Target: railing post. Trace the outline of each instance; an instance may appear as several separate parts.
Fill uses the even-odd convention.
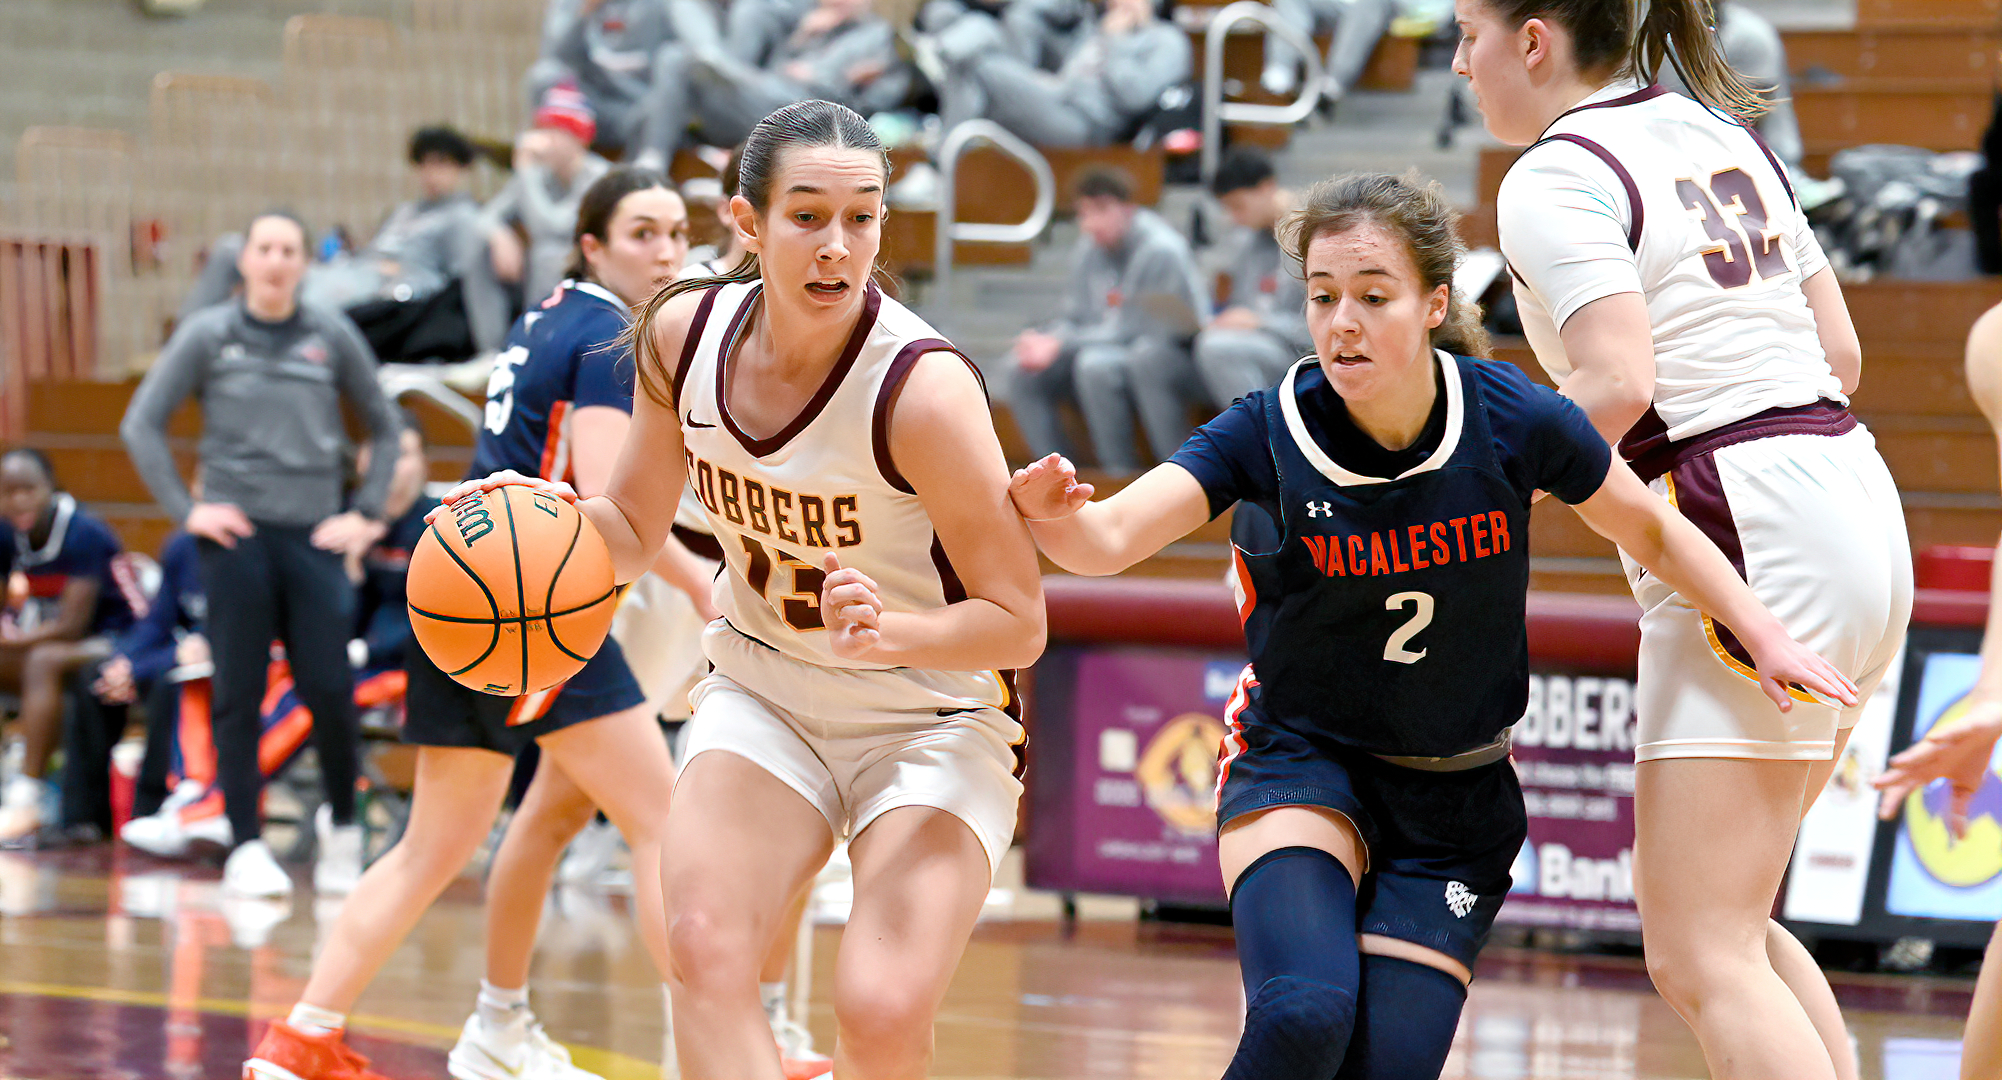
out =
[[[1237,0],[1218,11],[1205,28],[1204,48],[1203,125],[1200,165],[1201,178],[1206,188],[1217,169],[1223,125],[1226,121],[1281,126],[1294,124],[1311,114],[1321,95],[1323,72],[1320,56],[1311,36],[1277,17],[1275,10],[1259,0]],[[1296,49],[1307,69],[1299,97],[1289,105],[1278,106],[1239,102],[1226,103],[1223,99],[1223,67],[1225,44],[1231,30],[1240,23],[1251,23],[1279,36]]]
[[[1054,174],[1047,160],[1036,149],[991,119],[972,119],[957,124],[943,137],[938,154],[940,187],[936,217],[933,288],[938,299],[931,304],[934,316],[943,316],[950,297],[954,242],[1027,243],[1040,235],[1053,215],[1056,194]],[[959,158],[976,143],[991,145],[1026,166],[1037,185],[1034,205],[1028,217],[1015,224],[963,223],[956,221],[956,175]]]

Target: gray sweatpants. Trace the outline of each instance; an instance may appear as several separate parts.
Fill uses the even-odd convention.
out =
[[[1055,451],[1076,459],[1076,449],[1066,440],[1057,416],[1060,402],[1074,399],[1085,417],[1094,451],[1102,470],[1120,476],[1142,472],[1143,463],[1136,459],[1133,413],[1137,410],[1155,462],[1164,460],[1181,446],[1192,430],[1187,411],[1204,395],[1187,345],[1158,339],[1142,339],[1129,344],[1097,343],[1065,348],[1056,362],[1039,373],[1012,368],[1009,392],[1010,407],[1033,455],[1040,457]]]
[[[1213,405],[1221,409],[1255,390],[1274,386],[1298,357],[1293,348],[1275,336],[1262,330],[1246,330],[1212,327],[1199,332],[1194,344],[1194,362]]]
[[[1387,31],[1396,13],[1396,0],[1268,0],[1279,16],[1309,35],[1319,28],[1333,26],[1334,34],[1324,61],[1327,74],[1343,93],[1352,89],[1364,70],[1378,42]],[[1265,42],[1265,62],[1268,67],[1290,65],[1298,61],[1295,50],[1275,36],[1268,36]]]
[[[726,17],[725,48],[730,55],[747,64],[755,66],[763,65],[776,47],[790,35],[804,17],[815,5],[814,0],[731,0]]]
[[[639,148],[658,153],[668,162],[694,126],[711,145],[728,146],[742,142],[760,120],[779,108],[814,96],[808,88],[780,74],[748,65],[732,57],[715,54],[699,54],[684,46],[668,45],[656,55],[654,82]]]
[[[967,12],[956,19],[937,37],[941,54],[951,75],[939,91],[942,126],[947,131],[966,119],[989,118],[1034,145],[1064,147],[1111,144],[1115,135],[1077,106],[1055,74],[1041,70],[1023,58],[1016,40],[992,17],[980,12]]]

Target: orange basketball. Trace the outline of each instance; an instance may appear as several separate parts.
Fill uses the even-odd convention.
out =
[[[495,695],[516,696],[547,689],[575,675],[604,642],[616,608],[610,553],[594,526],[569,503],[525,486],[513,485],[458,500],[433,521],[411,556],[407,593],[413,629],[420,645],[440,669],[465,686]]]

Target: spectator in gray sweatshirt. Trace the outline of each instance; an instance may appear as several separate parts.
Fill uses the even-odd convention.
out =
[[[589,150],[595,133],[595,117],[586,98],[572,83],[551,87],[533,117],[533,127],[515,140],[513,177],[480,213],[489,258],[475,263],[465,282],[466,309],[475,345],[481,353],[498,351],[512,322],[515,294],[524,306],[534,306],[550,296],[563,277],[572,250],[578,210],[584,192],[612,168],[609,162]],[[528,236],[525,250],[516,230]]]
[[[1013,413],[1035,457],[1057,452],[1076,458],[1058,423],[1059,402],[1074,398],[1085,416],[1100,468],[1117,475],[1136,475],[1144,465],[1136,456],[1132,413],[1137,407],[1155,463],[1175,452],[1192,430],[1188,409],[1205,398],[1189,352],[1206,304],[1188,242],[1158,214],[1134,204],[1130,179],[1112,169],[1086,171],[1076,186],[1076,215],[1081,231],[1069,284],[1065,315],[1047,329],[1023,331],[1014,344],[1009,399]]]
[[[421,195],[393,208],[371,241],[363,249],[308,266],[299,288],[299,301],[307,306],[347,311],[361,323],[381,353],[411,338],[412,325],[436,310],[428,303],[473,272],[484,259],[485,243],[479,225],[479,206],[466,190],[475,149],[465,137],[449,127],[433,126],[414,131],[407,152]],[[239,268],[245,241],[243,234],[231,233],[212,241],[205,267],[179,309],[182,320],[228,299],[246,284]],[[463,314],[445,334],[454,352],[470,352]]]
[[[1228,297],[1218,297],[1218,312],[1196,339],[1194,349],[1195,361],[1213,405],[1221,409],[1254,390],[1272,386],[1296,360],[1314,351],[1305,316],[1305,285],[1295,261],[1275,236],[1275,229],[1292,206],[1292,194],[1280,188],[1269,156],[1255,147],[1234,147],[1221,158],[1211,188],[1236,226],[1226,243],[1223,269],[1230,282]]]
[[[1156,107],[1163,92],[1190,79],[1193,53],[1186,34],[1176,25],[1156,18],[1152,0],[1108,0],[1092,29],[1052,74],[1024,57],[1024,49],[1042,50],[1047,44],[1016,42],[998,20],[974,11],[960,16],[930,41],[946,71],[939,89],[941,117],[947,130],[965,119],[988,117],[1035,145],[1065,147],[1110,145],[1129,138],[1134,128]]]
[[[224,870],[224,886],[242,895],[289,893],[292,883],[260,839],[259,717],[272,641],[283,642],[299,694],[310,713],[328,801],[317,822],[320,864],[314,877],[321,891],[340,891],[360,875],[361,835],[355,820],[358,734],[347,645],[356,599],[342,562],[347,553],[365,551],[385,534],[384,505],[399,451],[400,423],[377,383],[374,356],[354,325],[340,313],[301,301],[298,288],[306,263],[304,226],[288,215],[266,214],[251,222],[240,259],[244,294],[184,318],[132,398],[120,430],[136,468],[169,517],[198,539],[214,673],[213,726],[220,784],[235,845]],[[166,435],[169,419],[190,395],[199,399],[203,425],[198,454],[204,492],[197,502],[178,470]],[[348,443],[342,408],[345,400],[371,433],[372,467],[348,511],[342,509]]]
[[[909,72],[897,55],[894,28],[872,10],[871,0],[818,0],[758,67],[722,52],[709,52],[685,46],[665,46],[656,69],[657,85],[636,166],[663,171],[693,127],[711,145],[730,146],[742,142],[759,121],[779,108],[798,101],[820,99],[844,104],[865,116],[901,105],[909,89]]]
[[[544,31],[544,55],[528,71],[525,88],[532,111],[550,87],[566,81],[574,82],[589,99],[597,118],[597,134],[600,145],[634,151],[647,119],[657,108],[651,97],[660,81],[658,68],[664,45],[681,44],[701,54],[721,53],[724,43],[715,5],[709,0],[554,0]]]
[[[1729,63],[1766,94],[1771,108],[1754,125],[1773,153],[1798,176],[1805,148],[1790,96],[1790,80],[1783,39],[1773,23],[1741,2],[1734,0],[1716,5],[1717,37]],[[1657,76],[1661,85],[1681,93],[1689,93],[1674,66],[1665,62]]]

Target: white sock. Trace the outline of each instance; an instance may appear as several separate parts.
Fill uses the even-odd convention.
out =
[[[293,1006],[287,1018],[287,1024],[305,1035],[325,1035],[342,1031],[345,1026],[346,1015],[300,1002]]]
[[[499,1032],[516,1027],[528,1014],[528,994],[525,986],[511,989],[499,988],[482,978],[480,991],[476,1001],[476,1010],[484,1026],[491,1032]]]
[[[776,1024],[784,1022],[787,1018],[786,994],[788,985],[782,981],[759,984],[761,1003],[769,1021]]]
[[[661,987],[663,995],[663,1015],[664,1031],[667,1038],[671,1040],[673,1029],[672,1002],[671,991],[669,984],[663,983]]]

